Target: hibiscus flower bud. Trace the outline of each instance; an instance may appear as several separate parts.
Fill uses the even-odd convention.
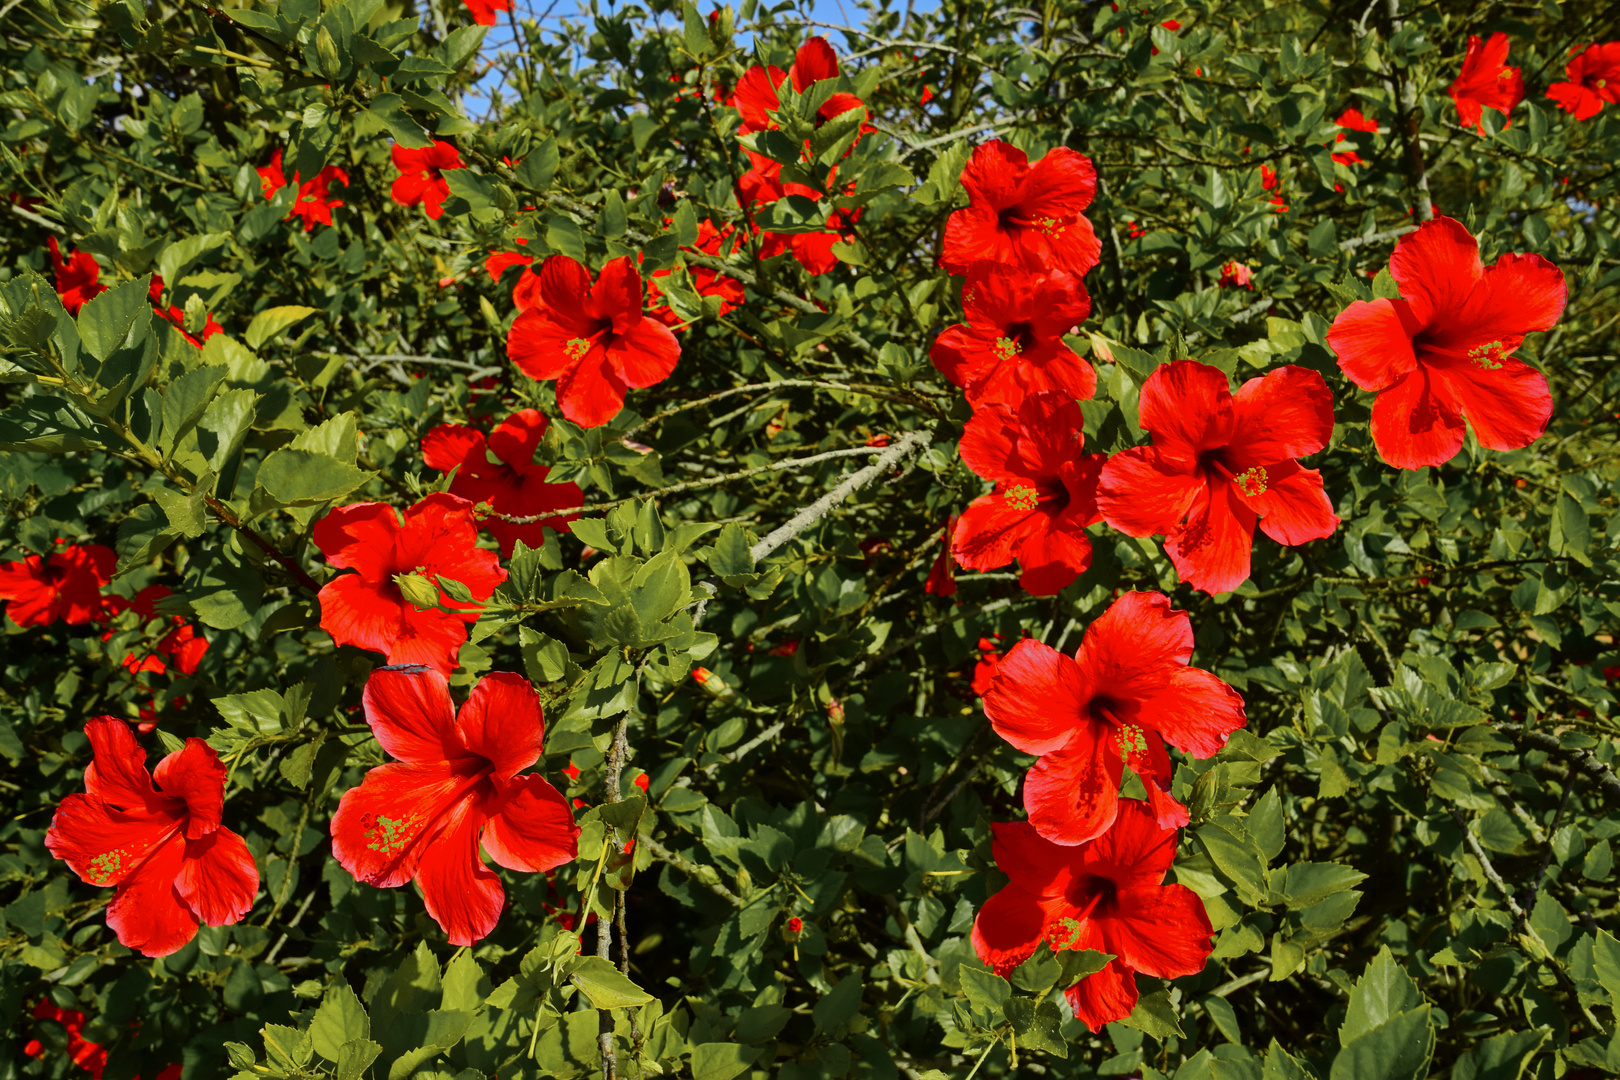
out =
[[[784,937],[790,942],[796,940],[802,932],[803,928],[803,919],[797,916],[792,916],[787,919],[784,928]]]
[[[413,573],[397,574],[394,580],[404,598],[415,607],[425,610],[437,609],[439,602],[439,591],[426,577]]]
[[[321,73],[330,81],[337,81],[341,74],[342,67],[332,35],[324,25],[317,29],[316,38],[316,49]]]

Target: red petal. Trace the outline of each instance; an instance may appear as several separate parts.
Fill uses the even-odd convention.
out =
[[[201,738],[188,738],[182,749],[163,757],[154,771],[154,779],[164,795],[184,800],[186,807],[185,836],[190,840],[195,840],[219,829],[223,809],[226,768],[212,747]]]
[[[168,955],[180,949],[195,936],[198,924],[195,916],[176,891],[175,881],[180,871],[187,842],[177,833],[156,849],[117,889],[107,909],[106,921],[120,943],[149,957]]]
[[[366,579],[373,582],[384,580],[393,572],[394,543],[400,527],[399,516],[391,506],[381,503],[358,503],[332,509],[316,523],[313,530],[313,538],[329,564],[335,567],[356,569]]]
[[[1197,758],[1211,757],[1224,747],[1232,731],[1244,726],[1246,719],[1243,698],[1230,686],[1213,674],[1195,667],[1180,667],[1162,691],[1152,696],[1138,715],[1145,725],[1157,731],[1172,745]]]
[[[1092,723],[1081,711],[1089,695],[1076,662],[1037,640],[1023,638],[1002,659],[984,699],[985,712],[997,733],[1017,749],[1034,754],[1047,754],[1063,748],[1075,737],[1077,729]]]
[[[426,766],[469,756],[456,722],[455,708],[445,675],[433,670],[382,668],[371,673],[363,692],[363,705],[367,722],[384,750],[396,760]]]
[[[1398,468],[1418,468],[1447,462],[1461,449],[1465,429],[1459,409],[1452,398],[1450,386],[1431,381],[1431,372],[1420,364],[1411,374],[1379,393],[1373,404],[1370,429],[1376,447],[1385,461]]]
[[[960,459],[977,475],[996,484],[1007,480],[1017,481],[1026,478],[1017,458],[1016,443],[1019,433],[1016,415],[1011,406],[998,403],[987,403],[975,411],[965,426],[959,446]]]
[[[1199,451],[1226,445],[1230,440],[1234,419],[1234,408],[1227,378],[1220,369],[1193,361],[1174,361],[1156,369],[1142,386],[1139,399],[1139,417],[1141,428],[1153,434],[1153,445],[1165,462],[1190,467],[1196,465]]]
[[[424,464],[438,471],[447,472],[458,466],[463,466],[463,476],[470,470],[475,471],[486,464],[484,460],[485,435],[471,428],[456,424],[439,424],[423,436],[421,445]]]
[[[1235,473],[1254,466],[1266,466],[1316,453],[1328,444],[1334,424],[1332,395],[1321,376],[1314,370],[1288,365],[1246,381],[1234,395],[1235,427],[1223,458]]]
[[[1256,513],[1239,499],[1232,483],[1214,483],[1195,500],[1185,523],[1166,536],[1165,548],[1181,579],[1195,588],[1213,595],[1234,590],[1249,576]]]
[[[1292,546],[1327,537],[1335,530],[1340,520],[1333,510],[1333,505],[1324,490],[1320,472],[1288,463],[1285,467],[1269,469],[1266,489],[1254,497],[1239,492],[1239,498],[1260,515],[1259,527],[1269,537],[1279,543]]]
[[[179,817],[171,813],[126,812],[113,808],[94,795],[70,794],[58,806],[44,841],[45,847],[55,857],[64,861],[87,884],[106,887],[119,884],[132,874],[155,849],[178,833]]]
[[[1540,256],[1508,253],[1487,269],[1465,308],[1456,317],[1456,322],[1467,329],[1470,342],[1513,341],[1514,348],[1526,333],[1551,329],[1559,320],[1567,303],[1567,286],[1563,272],[1555,265]]]
[[[1029,821],[992,822],[992,856],[998,869],[1007,875],[1013,885],[1031,896],[1033,901],[1044,906],[1049,900],[1065,901],[1073,878],[1073,866],[1077,853],[1074,848],[1061,846],[1041,836]]]
[[[488,441],[489,450],[498,458],[521,473],[533,467],[534,454],[548,427],[548,419],[537,410],[531,408],[512,414],[493,430]]]
[[[586,354],[581,361],[559,379],[556,392],[559,408],[567,420],[587,429],[601,426],[609,422],[622,410],[627,387],[617,370],[609,363],[605,352],[598,348]]]
[[[1060,218],[1081,212],[1088,207],[1096,192],[1096,171],[1091,159],[1071,148],[1059,146],[1053,149],[1030,166],[1020,202],[1029,218],[1045,217]]]
[[[369,770],[360,786],[344,793],[331,824],[333,857],[358,880],[379,887],[399,887],[415,877],[426,847],[433,843],[444,826],[446,815],[470,799],[467,784],[445,763],[434,765],[387,764]]]
[[[1338,316],[1326,336],[1327,342],[1337,355],[1340,368],[1351,381],[1364,390],[1381,391],[1408,374],[1417,367],[1412,338],[1422,327],[1404,300],[1379,299],[1370,302],[1354,301]]]
[[[570,257],[558,254],[548,257],[538,270],[539,284],[538,289],[542,304],[550,309],[554,317],[563,320],[571,318],[582,321],[586,319],[585,307],[592,288],[591,276],[584,266]]]
[[[1075,522],[1065,523],[1051,514],[1037,512],[1030,517],[1034,527],[1016,546],[1017,559],[1021,570],[1020,583],[1025,590],[1036,597],[1054,595],[1071,584],[1090,566],[1092,549],[1082,524]]]
[[[507,355],[523,373],[536,380],[562,378],[578,365],[579,360],[569,350],[570,343],[579,339],[580,326],[574,321],[560,321],[549,306],[534,306],[521,311],[512,326],[507,343]]]
[[[1422,224],[1417,231],[1403,236],[1398,242],[1390,259],[1390,270],[1400,289],[1401,298],[1411,305],[1412,315],[1420,325],[1428,325],[1446,313],[1462,310],[1483,273],[1477,242],[1459,222],[1442,215]]]
[[[1175,529],[1207,486],[1204,476],[1176,459],[1168,459],[1155,447],[1135,447],[1116,453],[1103,465],[1099,479],[1096,501],[1104,521],[1127,535],[1141,537],[1168,533]]]
[[[1100,1034],[1108,1023],[1128,1017],[1134,1009],[1138,999],[1138,994],[1133,973],[1116,959],[1111,961],[1105,968],[1084,978],[1074,987],[1066,991],[1066,996],[1076,1017],[1095,1034]]]
[[[321,627],[331,635],[335,643],[387,653],[392,643],[400,636],[405,616],[404,601],[384,594],[383,589],[395,587],[370,584],[357,573],[338,576],[323,586],[318,595],[321,607]]]
[[[1045,914],[1037,899],[1015,885],[1009,884],[988,898],[976,916],[971,935],[971,940],[978,957],[995,971],[1004,976],[1032,955],[1042,938],[1045,922]]]
[[[983,496],[970,505],[960,516],[957,523],[951,549],[952,555],[961,566],[971,569],[987,570],[1009,565],[1024,542],[1041,528],[1040,513],[1012,505],[1004,492],[997,491]]]
[[[146,753],[136,740],[127,722],[113,716],[100,716],[87,721],[84,730],[92,746],[93,760],[86,768],[84,779],[86,791],[121,809],[157,812],[172,808],[173,803],[157,794],[145,763]]]
[[[797,51],[790,73],[795,90],[802,94],[814,82],[837,77],[840,71],[837,55],[823,35],[809,38]]]
[[[1177,835],[1173,829],[1165,829],[1156,823],[1150,807],[1138,800],[1122,800],[1115,826],[1083,852],[1085,861],[1097,868],[1111,870],[1115,878],[1128,888],[1138,889],[1159,885],[1172,864],[1176,855]]]
[[[680,355],[679,342],[669,328],[651,319],[640,319],[627,332],[620,334],[607,350],[607,358],[627,386],[639,388],[653,386],[668,377],[675,367]]]
[[[1059,751],[1043,755],[1025,777],[1023,800],[1030,822],[1043,838],[1060,845],[1079,845],[1105,834],[1115,820],[1119,803],[1118,791],[1123,774],[1123,762],[1111,735],[1096,724],[1079,727],[1068,745]]]
[[[507,780],[539,760],[544,738],[544,719],[538,695],[526,678],[511,672],[495,672],[479,679],[454,722],[463,745],[472,753],[486,758],[493,765],[492,774],[497,780]]]
[[[590,315],[595,318],[611,320],[616,334],[626,333],[641,320],[643,308],[641,276],[628,256],[622,256],[611,260],[604,265],[595,284],[590,290]]]
[[[1115,713],[1122,722],[1136,722],[1136,703],[1158,693],[1175,672],[1186,666],[1195,645],[1188,612],[1174,609],[1169,598],[1155,591],[1130,591],[1121,596],[1087,629],[1075,656],[1076,667],[1088,698],[1093,694],[1105,695],[1122,713]]]
[[[1100,921],[1106,950],[1115,953],[1120,963],[1148,975],[1172,979],[1201,972],[1213,948],[1211,941],[1212,928],[1201,898],[1185,885],[1173,884],[1120,892],[1116,898],[1116,916]]]
[[[445,831],[423,854],[416,876],[428,913],[446,933],[451,945],[470,946],[489,934],[497,924],[504,903],[504,893],[498,877],[486,867],[479,856],[477,838],[477,818],[469,809],[458,809],[454,819],[447,820]]]
[[[497,864],[512,870],[543,873],[577,858],[580,829],[575,822],[570,804],[549,782],[536,774],[517,778],[505,792],[505,800],[485,823],[482,839],[483,848]]]
[[[1505,356],[1495,368],[1483,368],[1469,364],[1448,365],[1433,372],[1434,380],[1445,388],[1474,430],[1480,445],[1493,450],[1512,450],[1527,446],[1544,433],[1553,411],[1553,403],[1545,376],[1525,363]]]
[[[187,843],[184,850],[184,859],[174,880],[175,891],[185,901],[202,925],[221,926],[238,922],[251,908],[260,881],[252,854],[241,837],[229,829],[221,828],[207,836]]]

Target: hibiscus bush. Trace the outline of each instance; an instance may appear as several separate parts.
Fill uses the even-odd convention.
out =
[[[1620,1073],[1615,682],[1620,681],[1620,357],[1620,17],[1607,5],[1159,0],[1022,7],[866,2],[840,27],[787,5],[599,4],[579,16],[412,0],[13,0],[0,7],[0,587],[5,633],[0,684],[0,1076],[318,1078],[1131,1076],[1185,1080],[1547,1080]]]

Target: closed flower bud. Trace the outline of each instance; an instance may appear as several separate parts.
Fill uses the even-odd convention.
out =
[[[404,598],[415,607],[426,610],[437,608],[439,601],[439,591],[427,578],[414,573],[397,574],[394,580]]]
[[[324,26],[319,26],[316,35],[316,48],[322,75],[329,81],[338,81],[342,68],[335,42],[329,30]]]

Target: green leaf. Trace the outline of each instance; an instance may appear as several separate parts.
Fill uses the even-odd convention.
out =
[[[1550,1029],[1543,1027],[1536,1030],[1508,1032],[1493,1036],[1466,1050],[1459,1056],[1451,1074],[1451,1080],[1520,1080],[1530,1060],[1551,1035]]]
[[[863,990],[859,969],[853,969],[823,997],[818,1001],[813,1010],[813,1017],[816,1033],[833,1035],[851,1021],[858,1012]]]
[[[80,309],[77,319],[78,335],[83,348],[99,361],[105,361],[122,346],[137,324],[143,326],[150,321],[152,309],[148,300],[146,279],[137,279],[111,288],[90,300]]]
[[[354,1040],[365,1040],[370,1038],[370,1021],[364,1006],[345,980],[338,979],[326,992],[310,1023],[309,1032],[314,1050],[326,1059],[336,1062],[340,1059],[344,1046]]]
[[[964,966],[961,970],[961,979],[963,990],[969,1001],[991,1012],[998,1012],[1011,995],[1011,988],[1007,981],[989,971]]]
[[[396,93],[382,93],[373,98],[367,110],[368,114],[379,122],[393,137],[400,146],[411,149],[418,149],[432,146],[434,141],[421,126],[405,112],[403,100]]]
[[[532,191],[543,192],[548,188],[559,166],[559,152],[554,138],[546,137],[534,146],[513,171],[517,182]]]
[[[215,259],[230,242],[230,234],[221,232],[203,234],[184,238],[167,246],[158,260],[158,270],[168,288],[172,289],[181,284],[189,270],[199,262]]]
[[[763,1042],[776,1038],[792,1016],[792,1011],[778,1004],[769,1003],[747,1009],[739,1016],[734,1037],[745,1043]]]
[[[697,1044],[692,1048],[691,1065],[693,1080],[729,1080],[746,1071],[763,1052],[762,1048],[727,1043],[709,1042]]]
[[[594,1008],[601,1010],[639,1006],[655,999],[620,972],[612,963],[599,957],[591,956],[582,958],[571,972],[569,978],[589,1000]]]
[[[101,436],[95,421],[76,406],[66,400],[46,395],[33,395],[22,400],[0,413],[0,451],[42,451],[53,453],[88,450],[101,446]]]
[[[1134,1028],[1162,1042],[1170,1036],[1185,1037],[1167,990],[1161,990],[1142,995],[1130,1015],[1119,1022],[1127,1027]]]
[[[162,394],[162,426],[158,446],[167,456],[196,425],[211,402],[217,389],[228,373],[224,366],[203,366],[187,372],[172,382]]]
[[[1427,1075],[1434,1044],[1434,1033],[1430,1021],[1430,1007],[1424,1006],[1395,1014],[1370,1027],[1348,1041],[1333,1061],[1328,1080],[1422,1080]]]
[[[755,561],[751,553],[753,539],[750,534],[734,521],[721,528],[708,555],[709,567],[724,579],[733,575],[754,573]]]
[[[262,310],[254,316],[243,336],[246,345],[256,350],[280,333],[311,315],[318,314],[319,309],[297,305],[286,305]]]
[[[273,1063],[290,1070],[297,1070],[308,1064],[312,1055],[312,1042],[309,1034],[292,1027],[272,1024],[266,1024],[261,1031],[269,1059]]]
[[[1354,888],[1367,878],[1366,874],[1349,867],[1334,863],[1292,863],[1284,869],[1280,887],[1289,907],[1296,909],[1309,907],[1337,894]]]
[[[266,509],[276,506],[315,506],[339,500],[363,485],[376,474],[318,452],[286,448],[272,452],[264,459],[256,476],[256,497],[261,489],[268,498],[262,505]],[[255,511],[260,509],[260,500],[255,497]]]
[[[1352,989],[1345,1018],[1339,1030],[1340,1043],[1344,1046],[1399,1014],[1408,1013],[1423,1004],[1423,998],[1414,981],[1400,965],[1387,946],[1383,946]]]

